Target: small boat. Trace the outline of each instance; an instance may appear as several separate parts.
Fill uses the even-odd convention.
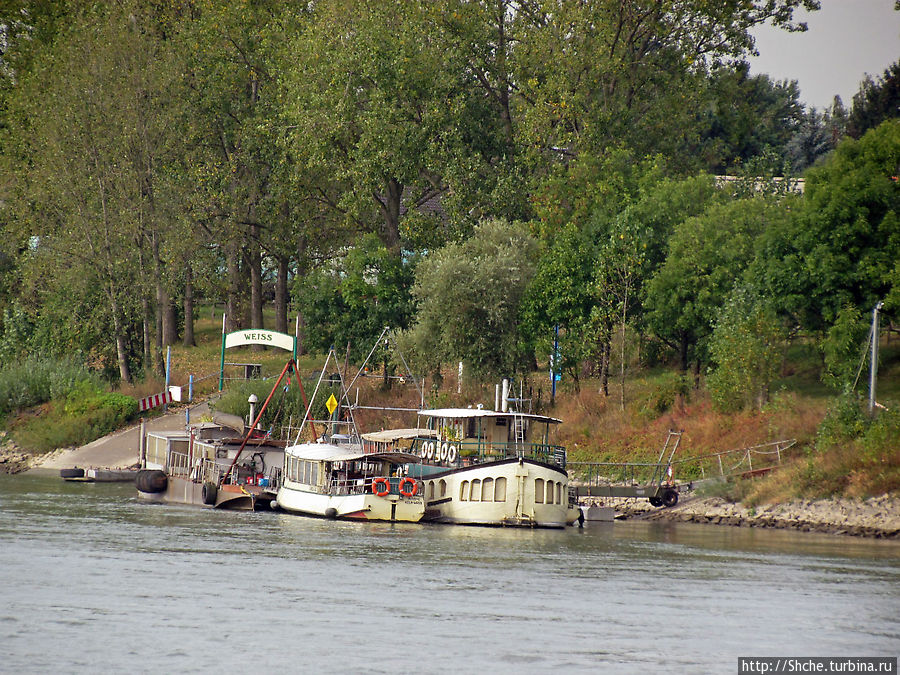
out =
[[[403,465],[416,462],[417,456],[401,452],[365,452],[358,444],[301,443],[286,449],[281,485],[276,498],[278,508],[298,514],[331,518],[417,522],[421,520],[425,512],[421,481],[412,477],[400,475]]]
[[[135,478],[139,498],[145,501],[186,504],[228,509],[253,510],[269,508],[274,500],[284,459],[286,441],[271,438],[259,429],[259,423],[268,404],[286,376],[293,373],[301,390],[302,386],[294,360],[290,359],[275,382],[271,392],[256,416],[251,412],[251,423],[245,427],[243,418],[232,415],[217,415],[212,423],[205,422],[180,431],[142,432],[141,469]]]
[[[60,477],[69,482],[126,482],[135,480],[137,469],[130,468],[124,469],[102,468],[85,468],[74,467],[60,470]]]
[[[340,384],[340,401],[332,395],[326,405],[331,416],[329,420],[313,420],[311,416],[314,401],[321,390],[329,364],[336,357],[331,349],[309,403],[294,445],[286,448],[276,503],[278,508],[301,515],[348,519],[419,522],[425,511],[421,480],[403,474],[403,467],[414,464],[418,459],[415,454],[389,449],[380,452],[373,446],[361,442],[340,372],[329,377],[329,382]],[[312,434],[312,442],[298,442],[303,433]]]
[[[274,489],[283,459],[285,442],[266,438],[243,438],[233,427],[213,421],[201,423],[183,431],[161,431],[147,433],[141,469],[134,478],[140,499],[151,502],[184,504],[228,509],[253,510],[268,508],[275,495]]]

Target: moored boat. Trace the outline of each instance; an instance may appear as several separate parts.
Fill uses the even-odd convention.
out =
[[[424,501],[421,492],[421,482],[411,477],[398,475],[402,465],[417,461],[416,455],[400,452],[364,452],[358,444],[301,443],[286,449],[281,485],[277,494],[277,506],[287,511],[305,515],[344,519],[418,522],[424,515]]]
[[[569,489],[565,448],[550,443],[550,429],[561,423],[559,419],[537,414],[469,408],[426,409],[419,412],[421,432],[404,434],[410,452],[419,456],[419,463],[407,466],[408,475],[420,477],[424,484],[426,514],[423,520],[441,523],[559,528],[575,522],[580,513]]]

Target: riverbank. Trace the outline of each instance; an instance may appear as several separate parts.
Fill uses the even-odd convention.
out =
[[[900,539],[900,497],[887,494],[881,496],[863,499],[841,497],[819,500],[796,500],[775,504],[766,504],[750,507],[730,502],[720,497],[692,497],[686,494],[674,508],[655,508],[645,500],[627,499],[597,499],[596,505],[614,507],[618,519],[634,519],[697,523],[741,527],[780,529],[888,539]]]

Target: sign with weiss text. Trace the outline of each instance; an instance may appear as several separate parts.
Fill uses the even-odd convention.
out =
[[[280,348],[289,351],[294,352],[295,338],[289,335],[273,331],[258,329],[237,330],[225,336],[224,347],[225,349],[237,346],[246,345],[257,344]]]

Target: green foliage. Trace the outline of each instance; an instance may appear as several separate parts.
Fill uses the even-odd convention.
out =
[[[420,263],[413,292],[419,304],[417,323],[411,330],[410,340],[415,346],[415,355],[420,362],[433,363],[435,358],[444,364],[459,359],[465,360],[473,372],[486,375],[517,372],[522,366],[522,355],[519,350],[519,314],[521,300],[534,274],[537,243],[520,224],[511,224],[501,221],[486,221],[478,226],[472,238],[461,244],[451,244],[435,252]]]
[[[72,392],[86,389],[98,390],[101,385],[100,378],[80,364],[71,360],[56,360],[31,357],[23,361],[7,365],[0,369],[0,415],[38,405],[54,399],[63,399]]]
[[[817,450],[822,451],[831,446],[844,444],[861,436],[869,426],[869,421],[864,412],[861,399],[854,392],[846,392],[835,398],[829,406],[824,419],[818,428],[815,446]]]
[[[783,331],[775,313],[753,290],[746,287],[738,287],[729,298],[716,322],[710,341],[710,355],[715,366],[707,378],[707,387],[716,408],[723,412],[732,412],[753,406],[761,410],[767,401],[769,386],[778,374],[781,361],[781,346],[783,342]]]
[[[861,364],[860,356],[865,349],[865,339],[868,323],[865,317],[857,307],[847,306],[839,312],[835,322],[829,329],[823,344],[825,363],[824,381],[836,388],[849,388]]]
[[[638,397],[638,409],[640,417],[646,420],[653,420],[671,409],[679,398],[686,399],[690,392],[691,386],[688,378],[683,374],[669,371],[652,379],[650,390],[645,394]]]
[[[38,453],[48,452],[58,448],[83,445],[118,429],[138,414],[138,403],[134,398],[116,393],[105,393],[98,390],[95,383],[82,380],[64,397],[54,401],[36,417],[29,417],[14,429],[13,436],[18,445]]]
[[[401,258],[390,253],[374,234],[365,236],[341,259],[298,280],[293,294],[302,309],[306,326],[306,347],[325,352],[333,345],[339,349],[349,342],[353,359],[361,359],[366,355],[379,336],[384,327],[405,328],[411,320],[414,308],[411,293],[416,263],[416,257]]]

